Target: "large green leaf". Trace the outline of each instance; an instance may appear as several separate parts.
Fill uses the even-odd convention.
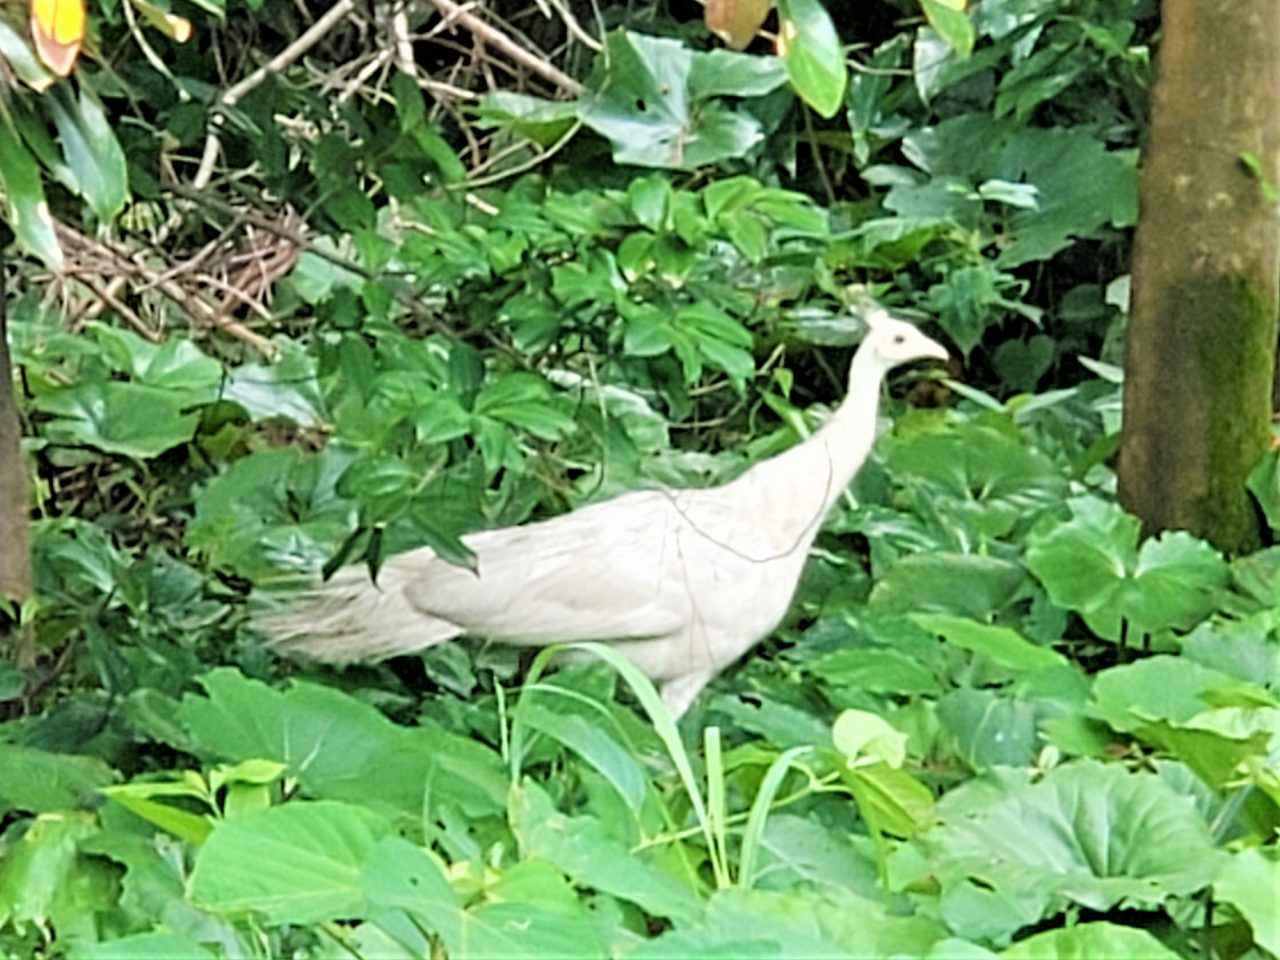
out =
[[[577,105],[571,102],[554,102],[512,91],[497,90],[486,94],[476,106],[477,125],[485,127],[508,127],[517,134],[543,146],[549,146],[565,135],[573,126],[577,113]]]
[[[1150,933],[1141,929],[1105,922],[1093,922],[1039,933],[1020,941],[999,955],[1002,960],[1138,960],[1177,960],[1179,955],[1165,946]]]
[[[407,929],[389,919],[380,919],[379,924],[398,941],[423,956],[419,930],[438,936],[448,956],[457,960],[499,957],[517,960],[552,957],[576,958],[602,958],[608,955],[597,928],[574,895],[564,896],[553,876],[544,871],[524,869],[524,882],[500,885],[492,901],[466,908],[438,866],[424,851],[396,838],[387,838],[369,853],[363,874],[364,889],[370,905],[379,912],[404,911],[415,923]]]
[[[767,818],[760,841],[760,867],[752,884],[756,887],[785,890],[804,885],[827,886],[871,898],[876,895],[876,869],[867,853],[855,846],[854,838],[830,829],[816,817],[803,817],[786,813],[773,813]]]
[[[489,417],[526,431],[544,440],[557,440],[573,432],[577,424],[567,411],[567,402],[555,392],[546,380],[532,373],[515,372],[501,375],[485,386],[476,397],[474,409],[477,416]]]
[[[1072,243],[1075,238],[1094,235],[1103,227],[1125,228],[1134,224],[1137,218],[1137,150],[1109,150],[1105,143],[1081,129],[1022,129],[1001,154],[990,175],[1013,182],[1034,184],[1039,200],[1036,209],[1015,211],[1010,220],[1010,240],[1000,253],[999,264],[1010,268],[1034,261],[1046,260]]]
[[[199,421],[198,415],[186,411],[187,404],[183,395],[170,390],[116,381],[90,380],[39,395],[34,402],[37,409],[54,417],[44,428],[45,434],[55,443],[92,447],[104,452],[143,459],[153,458],[192,439]]]
[[[134,382],[150,387],[176,391],[202,402],[211,402],[216,396],[223,377],[222,364],[202,352],[191,340],[175,337],[158,344],[149,341],[129,330],[96,322],[87,327],[117,371],[125,372]]]
[[[890,649],[867,648],[838,650],[806,663],[806,669],[825,683],[838,687],[846,687],[854,690],[905,696],[915,694],[938,695],[942,689],[933,671],[906,653]]]
[[[937,715],[943,728],[950,736],[960,757],[974,770],[984,770],[996,766],[1026,766],[1031,764],[1039,747],[1036,710],[1033,704],[988,690],[965,688],[952,691],[938,702]]]
[[[1274,846],[1267,850],[1249,849],[1233,855],[1215,884],[1214,893],[1218,900],[1229,903],[1236,908],[1252,928],[1256,943],[1270,954],[1280,956],[1280,910],[1277,910],[1276,897],[1280,887],[1280,866]]]
[[[351,463],[354,453],[334,443],[313,456],[293,448],[261,450],[237,460],[196,494],[195,518],[186,526],[186,546],[203,554],[214,568],[229,570],[262,584],[284,573],[312,575],[326,562],[334,546],[350,533],[355,519],[355,507],[335,493],[338,479]]]
[[[269,364],[254,362],[239,365],[228,372],[219,397],[238,404],[254,419],[286,419],[302,427],[318,427],[325,421],[325,406],[316,377],[316,360],[295,345],[283,345],[276,363]]]
[[[312,802],[299,801],[221,821],[198,851],[191,878],[191,897],[204,908],[233,914],[254,911],[273,923],[312,923],[365,916],[367,912],[361,876],[366,857],[379,841],[392,833],[391,825],[365,807],[328,801]]]
[[[97,789],[112,782],[115,775],[106,764],[94,757],[52,753],[8,743],[0,743],[0,802],[16,809],[36,813],[44,813],[78,806],[91,798]]]
[[[552,738],[576,753],[596,770],[618,793],[632,811],[638,813],[647,793],[647,776],[634,756],[598,725],[581,714],[550,708],[546,701],[522,702],[516,721]]]
[[[692,86],[694,60],[699,56],[677,41],[615,30],[606,39],[608,70],[597,81],[597,92],[584,96],[578,114],[583,123],[611,141],[615,163],[689,169],[723,160],[742,157],[764,137],[758,121],[744,113],[738,113]]]
[[[410,728],[397,726],[373,708],[336,690],[300,681],[284,692],[278,691],[224,667],[200,678],[208,696],[186,696],[178,715],[200,751],[226,761],[265,758],[287,764],[290,772],[313,796],[360,802],[391,813],[418,817],[426,795],[454,804],[473,817],[499,813],[505,808],[506,774],[498,756],[472,740],[426,725]]]
[[[892,563],[871,593],[869,609],[878,614],[906,613],[920,611],[954,613],[977,619],[984,619],[1000,609],[1011,600],[1026,577],[1019,564],[985,555],[932,552],[906,555]]]
[[[929,948],[947,934],[941,924],[932,919],[890,915],[883,903],[842,892],[805,890],[775,891],[733,888],[716,892],[709,904],[705,920],[697,926],[670,932],[626,955],[637,960],[673,960],[678,957],[742,958],[775,957],[871,958],[927,955]]]
[[[1106,670],[1095,678],[1091,712],[1117,730],[1131,734],[1185,762],[1210,787],[1223,790],[1236,781],[1242,763],[1265,756],[1269,745],[1280,732],[1280,711],[1273,696],[1261,686],[1237,679],[1184,657],[1156,656]],[[1246,816],[1267,833],[1275,813],[1250,802],[1245,807]]]
[[[1212,698],[1216,690],[1225,695],[1238,685],[1236,680],[1227,674],[1184,657],[1159,655],[1105,669],[1094,678],[1093,691],[1095,713],[1119,731],[1133,732],[1154,721],[1165,721],[1184,726],[1214,707]],[[1256,689],[1259,698],[1267,696],[1261,687]]]
[[[1125,621],[1141,632],[1191,628],[1217,607],[1213,592],[1227,585],[1228,568],[1220,554],[1207,544],[1183,532],[1167,532],[1138,546],[1140,522],[1116,505],[1089,495],[1068,500],[1072,518],[1031,539],[1026,562],[1055,603],[1079,612],[1093,631],[1105,639],[1119,640]]]
[[[151,932],[100,943],[77,955],[77,960],[215,960],[215,953],[187,938],[170,932]]]
[[[999,227],[1001,252],[995,266],[1005,270],[1030,262],[1048,259],[1080,238],[1097,236],[1106,229],[1133,225],[1137,212],[1136,151],[1112,149],[1085,128],[1030,128],[1009,118],[999,120],[986,113],[969,111],[930,126],[911,130],[903,139],[903,151],[908,160],[927,173],[928,178],[907,177],[894,180],[884,205],[905,217],[947,218],[973,229],[991,229],[992,220],[979,187],[992,181],[1023,186]]]
[[[96,833],[98,828],[92,814],[60,812],[41,815],[29,824],[0,860],[0,930],[9,922],[46,924],[51,917],[76,912],[77,886],[88,888],[94,879],[78,854],[78,843]]]
[[[977,780],[948,794],[938,807],[943,824],[917,840],[942,888],[941,910],[950,927],[960,935],[975,939],[1005,940],[1021,928],[1051,917],[1073,906],[1104,912],[1122,902],[1138,908],[1160,906],[1167,898],[1191,895],[1214,880],[1223,856],[1214,846],[1207,827],[1189,799],[1179,795],[1155,775],[1130,772],[1120,765],[1078,761],[1055,769],[1036,784],[1009,776],[994,780]]]

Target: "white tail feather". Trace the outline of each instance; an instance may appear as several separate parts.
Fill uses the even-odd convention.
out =
[[[429,615],[411,605],[404,591],[410,576],[407,570],[398,570],[394,560],[381,570],[377,585],[371,582],[364,567],[349,567],[338,571],[330,580],[292,597],[288,609],[263,615],[255,620],[253,625],[268,637],[270,646],[284,654],[333,663],[373,661],[421,650],[460,636],[464,631],[455,624]]]

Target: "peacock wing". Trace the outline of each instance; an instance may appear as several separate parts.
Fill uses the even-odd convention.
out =
[[[686,585],[676,582],[671,563],[673,532],[681,517],[669,495],[659,492],[636,492],[538,523],[479,532],[463,539],[477,556],[476,572],[449,564],[430,554],[406,582],[405,593],[410,603],[422,612],[458,625],[467,633],[528,644],[657,637],[677,632],[690,615]]]

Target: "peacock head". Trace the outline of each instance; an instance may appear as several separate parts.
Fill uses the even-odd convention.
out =
[[[881,308],[877,307],[863,314],[868,330],[859,348],[859,354],[868,353],[876,366],[886,371],[909,361],[926,359],[947,360],[949,356],[945,348],[910,324],[892,317]]]

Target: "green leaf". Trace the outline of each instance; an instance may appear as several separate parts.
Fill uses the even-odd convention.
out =
[[[931,790],[905,770],[894,768],[883,761],[841,771],[842,778],[857,802],[859,814],[877,834],[886,833],[897,837],[910,838],[926,830],[934,823],[934,796]]]
[[[577,423],[563,407],[563,400],[545,379],[533,373],[515,372],[501,375],[483,388],[476,399],[474,410],[477,415],[489,417],[526,431],[544,440],[557,440],[573,432]]]
[[[304,302],[314,306],[327,300],[336,292],[342,290],[359,290],[365,282],[364,276],[338,265],[333,258],[349,261],[349,250],[342,249],[329,237],[321,236],[300,255],[290,277],[292,285]]]
[[[670,326],[661,315],[659,311],[649,310],[636,313],[627,324],[623,348],[628,356],[647,357],[660,355],[670,350],[673,344],[673,332]]]
[[[627,195],[631,209],[637,221],[648,230],[657,233],[667,228],[672,199],[673,191],[667,179],[660,175],[651,175],[633,180],[627,188]]]
[[[541,859],[554,865],[577,883],[637,904],[650,914],[668,918],[678,923],[691,922],[700,914],[700,906],[690,890],[671,875],[630,852],[616,839],[608,826],[593,816],[570,817],[556,810],[547,794],[533,782],[527,781],[511,788],[509,819],[524,856]]]
[[[161,344],[152,343],[129,330],[96,322],[88,325],[89,331],[116,368],[142,385],[180,392],[202,402],[211,402],[216,398],[224,373],[220,363],[202,352],[192,341],[174,337]]]
[[[225,667],[206,674],[199,680],[208,697],[185,696],[178,715],[200,750],[224,761],[267,759],[282,762],[312,796],[358,802],[392,813],[420,816],[428,785],[434,798],[452,803],[473,817],[499,813],[505,808],[506,776],[499,757],[476,742],[425,723],[413,728],[398,727],[374,708],[336,690],[300,681],[282,693]]]
[[[269,922],[304,924],[366,916],[367,910],[361,876],[363,864],[378,841],[392,834],[391,825],[365,807],[328,801],[308,802],[297,801],[220,822],[196,855],[190,883],[192,899],[205,909],[234,914],[253,910]]]
[[[0,863],[0,928],[10,921],[44,924],[68,905],[68,899],[75,896],[75,887],[84,881],[79,875],[84,867],[77,854],[78,843],[99,831],[91,813],[44,813],[36,818],[6,852]]]
[[[1038,745],[1035,705],[984,689],[963,688],[952,691],[940,700],[937,709],[938,720],[955,743],[956,751],[973,770],[983,770],[998,766],[1026,766],[1032,764]]]
[[[1025,580],[1025,573],[1018,564],[990,556],[939,552],[907,554],[894,561],[873,589],[869,601],[869,609],[878,615],[922,611],[953,613],[981,620],[993,614],[1010,602]]]
[[[675,40],[650,37],[625,31],[613,31],[606,39],[607,72],[599,67],[594,85],[597,92],[583,97],[578,114],[584,124],[611,141],[615,163],[678,169],[689,169],[744,155],[764,137],[758,121],[744,113],[736,113],[719,100],[701,98],[690,87],[695,54]]]
[[[937,696],[941,691],[940,684],[932,671],[907,654],[895,650],[875,649],[850,649],[837,651],[806,663],[806,669],[825,683],[862,691],[900,695],[923,694]]]
[[[882,902],[858,897],[847,892],[800,890],[778,891],[732,888],[714,893],[704,921],[695,927],[669,932],[627,956],[648,959],[686,957],[735,958],[782,957],[863,958],[872,957],[917,957],[926,955],[930,946],[947,934],[936,920],[891,915]]]
[[[467,169],[448,142],[441,134],[434,124],[420,124],[410,131],[410,135],[424,155],[435,164],[440,174],[440,179],[445,183],[460,183],[467,177]]]
[[[941,636],[950,643],[986,656],[1002,666],[1018,672],[1036,670],[1065,665],[1068,661],[1055,651],[1032,643],[1010,628],[976,622],[970,619],[942,614],[915,614],[910,618],[922,627]]]
[[[872,899],[876,894],[876,875],[874,866],[864,851],[858,849],[851,838],[822,824],[819,819],[775,812],[769,815],[759,842],[759,879],[756,884],[774,889],[794,889],[808,884],[853,892]],[[748,877],[744,864],[740,882],[746,884]]]
[[[215,954],[206,948],[183,936],[169,932],[153,932],[130,936],[121,939],[98,943],[75,955],[78,960],[215,960]]]
[[[7,22],[0,22],[0,54],[21,81],[34,90],[43,90],[58,80],[38,59],[25,30],[20,34],[14,26]]]
[[[931,27],[961,58],[966,58],[972,53],[975,41],[975,28],[964,11],[965,4],[964,0],[920,0],[921,6]]]
[[[317,427],[326,423],[326,407],[316,376],[316,362],[313,357],[292,345],[282,344],[277,361],[270,364],[254,362],[241,364],[228,371],[221,385],[221,398],[238,404],[254,420],[286,419],[301,427]]]
[[[476,107],[477,126],[497,128],[507,127],[520,137],[526,138],[542,146],[549,146],[562,138],[573,126],[578,110],[576,103],[561,101],[551,101],[511,91],[496,90],[484,95]]]
[[[1008,225],[1010,242],[1003,247],[998,260],[1001,267],[1012,268],[1029,262],[1046,260],[1081,237],[1095,236],[1104,227],[1124,228],[1137,222],[1137,152],[1133,150],[1108,150],[1105,143],[1081,129],[1028,129],[1021,130],[1009,143],[992,172],[1010,180],[1034,185],[1041,202],[1036,210],[1016,210]]]
[[[987,329],[997,324],[1016,304],[1006,296],[1014,282],[1010,275],[998,269],[989,261],[979,265],[959,267],[949,271],[943,280],[929,287],[929,304],[937,315],[939,324],[966,355],[979,343]],[[940,215],[949,215],[940,209]]]
[[[68,85],[59,85],[46,100],[57,128],[67,169],[75,179],[78,190],[102,222],[109,222],[122,210],[129,195],[126,163],[123,151],[107,119],[101,104],[84,83],[79,85],[79,99],[73,99]]]
[[[1095,678],[1093,688],[1094,713],[1122,732],[1133,732],[1150,722],[1161,719],[1183,727],[1212,707],[1210,696],[1215,689],[1229,689],[1234,682],[1231,676],[1183,657],[1160,655],[1104,669]]]
[[[524,869],[522,879],[515,876],[521,867],[513,868],[493,892],[495,901],[464,909],[461,897],[453,890],[438,865],[425,852],[395,837],[382,841],[368,856],[363,879],[367,898],[376,911],[401,910],[413,918],[415,929],[428,931],[438,936],[448,956],[457,960],[486,957],[500,957],[518,960],[552,957],[577,958],[602,958],[609,955],[593,921],[572,894],[562,896],[547,871]],[[419,957],[425,954],[415,936],[396,936],[397,927],[384,920],[382,926]]]
[[[1274,531],[1280,528],[1280,450],[1269,449],[1249,474],[1247,480],[1247,487],[1263,511],[1269,527]]]
[[[60,270],[64,264],[62,250],[56,235],[42,185],[39,166],[12,128],[7,116],[0,116],[0,187],[4,192],[7,222],[21,244],[52,270]]]
[[[27,687],[27,676],[26,672],[9,663],[0,662],[0,703],[7,701],[18,699]],[[5,778],[0,774],[0,783]]]
[[[817,0],[778,0],[777,5],[780,22],[780,52],[793,87],[803,100],[823,117],[829,119],[835,116],[843,103],[848,77],[843,47],[827,9]]]
[[[395,99],[397,119],[401,132],[410,132],[426,121],[426,107],[422,92],[412,76],[398,71],[392,80],[392,91]]]
[[[775,57],[757,56],[721,49],[703,52],[695,52],[689,77],[690,94],[696,99],[717,96],[727,96],[745,98],[762,97],[781,87],[787,80],[786,66]]]
[[[1015,389],[1032,392],[1052,365],[1057,352],[1056,342],[1045,334],[1035,334],[1026,341],[1014,339],[1005,341],[998,346],[993,356],[994,365],[1002,380]]]
[[[115,777],[113,771],[99,759],[92,757],[53,753],[8,743],[0,743],[0,799],[15,809],[35,813],[44,813],[76,807],[90,799],[99,788],[112,782]]]
[[[310,456],[295,448],[260,450],[237,460],[221,474],[211,479],[196,497],[196,517],[186,528],[186,546],[204,554],[215,568],[234,571],[261,584],[282,576],[281,571],[310,575],[321,568],[334,545],[351,532],[356,508],[336,494],[337,480],[350,465],[353,453],[334,443],[316,454]]]
[[[617,791],[633,812],[638,813],[645,799],[648,781],[645,773],[632,755],[602,729],[581,715],[551,709],[544,704],[550,702],[550,697],[529,702],[522,702],[515,720],[552,738],[576,753],[596,770]]]
[[[195,814],[173,805],[155,801],[156,797],[194,798],[200,801],[207,801],[207,793],[183,781],[172,782],[168,781],[148,782],[142,781],[103,788],[102,793],[133,813],[193,846],[201,843],[207,838],[213,827],[210,816]]]
[[[1232,856],[1214,885],[1215,898],[1233,905],[1251,926],[1256,944],[1272,955],[1280,955],[1280,912],[1276,908],[1276,892],[1280,890],[1280,865],[1273,847],[1267,851],[1256,848],[1244,850]]]
[[[115,381],[93,380],[54,390],[36,397],[34,404],[37,409],[54,417],[44,428],[46,435],[55,443],[93,447],[104,452],[142,459],[150,459],[192,439],[199,421],[198,414],[184,412],[187,405],[182,395],[169,390]]]
[[[901,767],[906,757],[906,735],[900,732],[880,716],[866,711],[846,709],[838,716],[832,729],[832,739],[836,748],[850,764],[863,759],[878,759],[893,768]]]
[[[680,342],[680,334],[687,334],[692,340],[697,351],[709,364],[722,370],[739,386],[755,371],[754,360],[749,350],[754,341],[749,331],[725,312],[708,303],[699,303],[677,310],[672,326],[677,333],[673,338],[673,344]]]
[[[1000,117],[1012,112],[1019,121],[1025,121],[1035,109],[1088,74],[1088,63],[1075,55],[1075,40],[1048,44],[1017,64],[1002,77],[995,103],[995,116]]]
[[[1181,760],[1212,788],[1221,790],[1236,780],[1240,764],[1265,753],[1280,716],[1268,691],[1254,684],[1240,682],[1228,675],[1182,657],[1156,656],[1106,670],[1095,678],[1091,713],[1118,731],[1130,733]],[[1246,806],[1246,814],[1252,818],[1254,811]]]
[[[938,431],[887,437],[883,445],[886,464],[909,492],[919,513],[935,512],[954,527],[970,530],[982,538],[1002,538],[1028,526],[1042,512],[1061,503],[1068,489],[1060,468],[1040,452],[1029,448],[1016,436],[971,422]]]
[[[1026,563],[1056,604],[1079,612],[1097,636],[1119,641],[1125,620],[1142,633],[1169,628],[1188,630],[1216,608],[1214,592],[1226,586],[1229,570],[1218,551],[1184,532],[1167,532],[1138,546],[1139,522],[1116,505],[1088,496],[1068,500],[1072,518],[1031,539]]]
[[[1104,912],[1121,903],[1137,909],[1158,907],[1169,898],[1190,896],[1214,880],[1225,855],[1215,849],[1206,824],[1192,804],[1153,774],[1130,772],[1120,765],[1080,761],[1053,769],[1037,784],[1012,774],[972,781],[948,794],[938,808],[943,824],[916,840],[942,887],[941,908],[944,919],[958,935],[972,939],[1005,939],[1022,927],[1051,918],[1073,906]]]
[[[1021,941],[999,954],[1000,960],[1136,960],[1178,960],[1179,955],[1166,947],[1150,933],[1144,930],[1106,922],[1091,922],[1035,934]]]

